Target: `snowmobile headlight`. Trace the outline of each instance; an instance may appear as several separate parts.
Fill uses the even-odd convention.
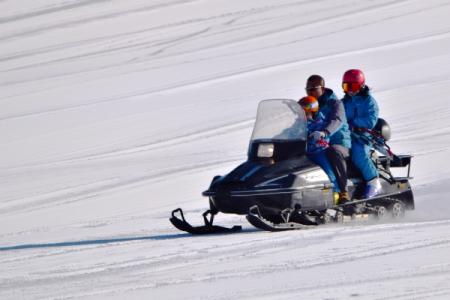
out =
[[[274,150],[274,144],[270,143],[261,143],[263,144],[259,144],[257,154],[258,157],[262,157],[269,158],[273,156]]]

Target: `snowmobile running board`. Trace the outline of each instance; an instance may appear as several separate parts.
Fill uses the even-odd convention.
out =
[[[354,199],[351,201],[341,204],[333,206],[331,209],[342,210],[343,214],[347,216],[352,216],[356,214],[361,213],[361,207],[357,207],[361,204],[364,204],[378,201],[384,203],[384,204],[389,203],[393,205],[398,202],[402,203],[402,207],[406,205],[401,201],[390,197],[394,197],[402,193],[392,193],[390,194],[383,194],[371,198],[361,199]],[[368,211],[377,212],[377,207],[368,207],[364,205],[362,209]]]
[[[350,205],[365,203],[366,203],[378,200],[383,200],[391,202],[396,202],[399,200],[393,199],[389,199],[389,197],[392,197],[400,194],[403,192],[399,192],[397,193],[385,194],[381,194],[377,196],[371,198],[359,199],[354,199],[351,201],[332,207],[332,209],[336,208],[343,207]]]
[[[274,232],[278,231],[295,230],[299,230],[307,229],[315,227],[320,224],[313,224],[309,225],[292,222],[288,221],[289,217],[285,220],[288,222],[276,224],[271,222],[263,217],[260,212],[258,206],[255,205],[250,208],[247,216],[246,217],[250,224],[260,229]],[[356,210],[356,205],[364,203],[368,203],[374,201],[385,201],[393,203],[402,202],[396,199],[388,198],[397,195],[401,193],[392,193],[390,194],[385,194],[377,196],[372,198],[364,199],[354,199],[353,201],[343,204],[334,206],[330,208],[338,211],[342,210],[343,216],[352,216],[352,218],[357,216],[357,213],[361,213],[357,208]],[[372,208],[373,212],[377,212],[375,208]]]
[[[229,233],[234,233],[242,230],[242,226],[233,226],[232,228],[228,228],[220,226],[214,225],[213,224],[214,215],[211,210],[207,210],[203,215],[205,225],[201,226],[193,226],[188,223],[185,219],[182,209],[179,208],[172,211],[172,216],[169,221],[179,230],[187,232],[191,234],[206,234]],[[180,213],[181,219],[175,215],[177,212]],[[211,216],[208,221],[207,215],[210,214]]]

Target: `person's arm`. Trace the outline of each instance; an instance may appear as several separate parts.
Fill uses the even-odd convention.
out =
[[[377,104],[374,98],[370,96],[369,95],[365,101],[365,108],[360,111],[358,111],[358,115],[354,118],[353,122],[356,127],[363,128],[372,129],[376,124],[378,119],[379,109]]]
[[[329,136],[333,135],[336,132],[340,129],[343,125],[344,120],[346,120],[345,115],[345,111],[343,103],[339,100],[337,99],[333,101],[330,101],[329,106],[330,104],[331,111],[328,123],[324,129],[324,132]]]

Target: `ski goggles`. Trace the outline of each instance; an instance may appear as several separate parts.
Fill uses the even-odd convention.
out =
[[[343,84],[342,82],[342,87],[344,92],[347,92],[345,93],[351,92],[355,93],[360,91],[363,86],[361,84],[357,83],[348,83],[344,82]]]
[[[302,108],[303,108],[306,113],[313,112],[313,113],[318,111],[319,110],[319,106],[317,101],[310,103],[301,103]]]
[[[321,88],[323,88],[323,86],[319,85],[318,86],[312,87],[307,87],[304,89],[308,92],[309,92],[320,89]]]

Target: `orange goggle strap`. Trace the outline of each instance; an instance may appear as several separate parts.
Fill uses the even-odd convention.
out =
[[[344,91],[345,92],[356,92],[360,91],[363,86],[361,84],[357,83],[349,83],[345,82],[341,84]]]

